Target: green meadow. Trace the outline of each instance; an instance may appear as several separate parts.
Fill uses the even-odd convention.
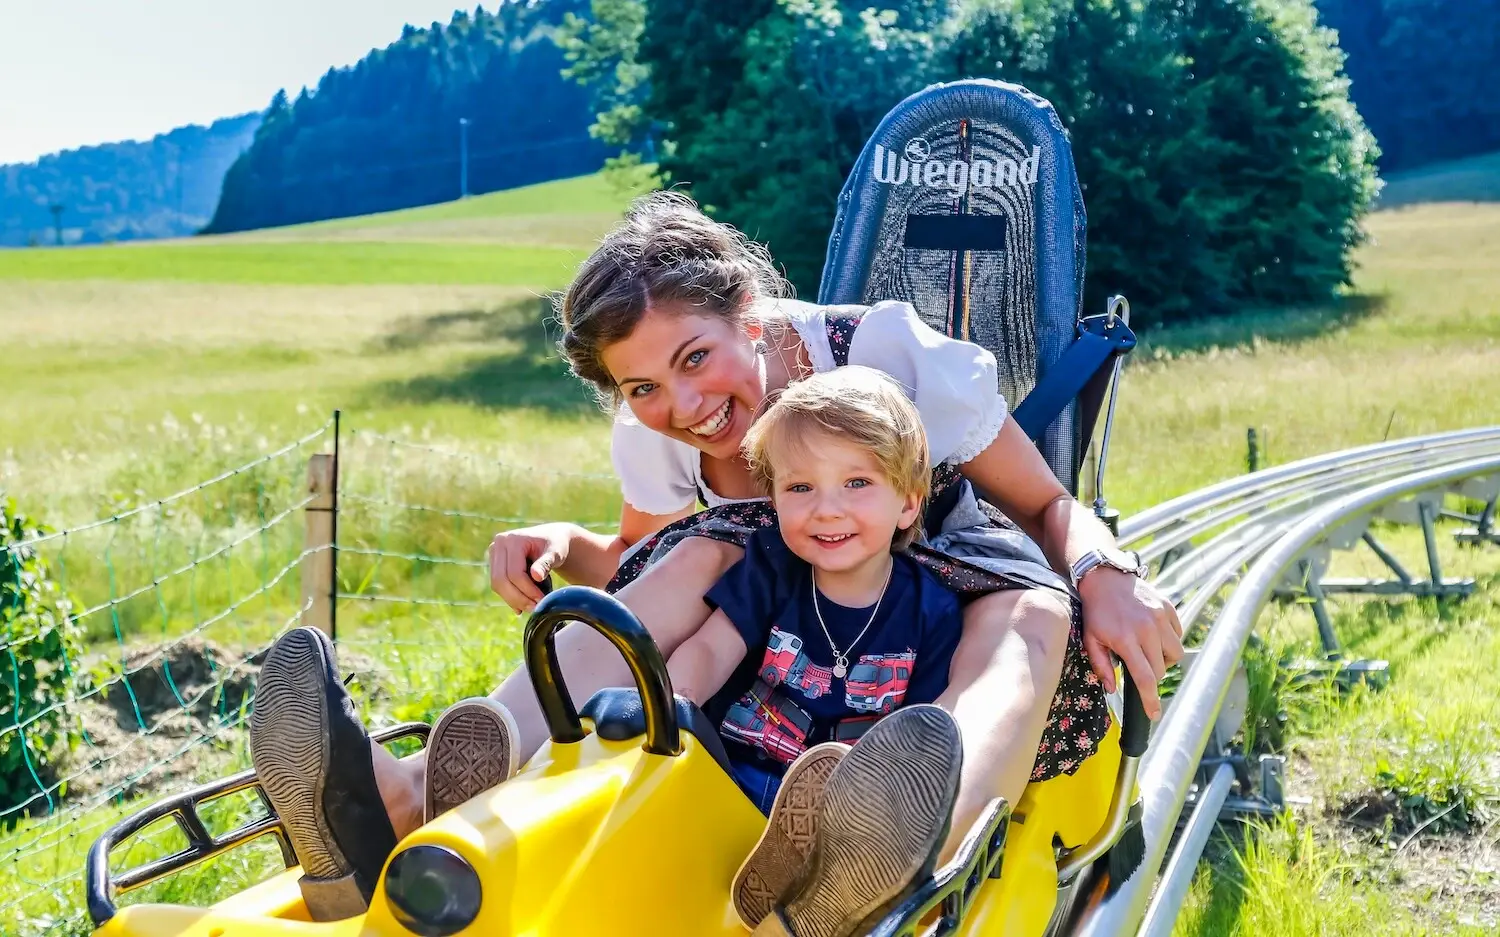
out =
[[[306,457],[333,447],[327,420],[341,410],[340,644],[368,712],[377,722],[430,717],[452,698],[484,690],[518,659],[514,619],[486,598],[482,551],[495,530],[536,519],[570,519],[605,527],[619,512],[607,449],[608,423],[556,358],[549,300],[630,198],[594,176],[411,210],[216,238],[0,253],[0,335],[6,336],[6,393],[0,395],[0,489],[54,529],[140,512],[49,545],[54,571],[82,607],[102,609],[84,623],[99,680],[165,642],[206,641],[221,664],[240,662],[297,614]],[[1500,923],[1500,801],[1499,549],[1444,548],[1445,568],[1479,578],[1480,590],[1465,602],[1341,600],[1337,624],[1352,654],[1390,659],[1391,687],[1348,695],[1295,691],[1269,661],[1264,722],[1282,727],[1296,804],[1286,820],[1217,833],[1177,935],[1491,934]],[[1423,184],[1447,198],[1480,199],[1496,170],[1457,166],[1391,185],[1384,210],[1370,217],[1354,284],[1340,300],[1317,308],[1251,309],[1215,322],[1150,332],[1127,369],[1106,492],[1127,513],[1245,470],[1246,428],[1257,428],[1268,464],[1383,439],[1494,422],[1500,391],[1500,205],[1423,199]],[[75,873],[93,835],[124,809],[81,775],[58,799],[69,824],[39,815],[0,835],[0,933],[82,931]],[[141,746],[92,773],[111,773],[124,758],[148,762],[133,785],[142,792],[222,773],[246,763],[234,700],[218,697],[216,715],[175,736],[184,704],[121,714],[114,732],[141,733]],[[266,857],[230,860],[146,890],[146,896],[200,902],[231,892],[270,868]],[[1313,631],[1305,611],[1272,607],[1262,621],[1264,637],[1287,656],[1311,651]],[[1413,837],[1408,817],[1429,817],[1459,801],[1475,824],[1434,823]],[[258,458],[261,464],[159,508],[156,500]],[[1420,539],[1396,530],[1385,537],[1420,569]],[[1356,805],[1393,798],[1406,805],[1369,824]],[[316,437],[282,455],[270,455],[308,433]],[[124,713],[119,691],[98,695]]]

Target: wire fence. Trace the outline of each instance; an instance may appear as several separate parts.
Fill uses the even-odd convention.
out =
[[[27,556],[42,560],[61,597],[59,615],[26,619],[0,615],[0,685],[10,685],[14,709],[0,714],[0,934],[88,934],[81,879],[86,849],[105,828],[152,800],[249,766],[247,728],[260,660],[277,634],[298,622],[326,628],[335,636],[341,665],[372,724],[431,718],[450,701],[489,689],[520,657],[515,616],[490,592],[484,553],[495,532],[564,517],[597,531],[615,528],[620,502],[613,475],[522,464],[504,452],[441,446],[407,435],[343,429],[337,416],[292,442],[177,492],[84,524],[3,542],[5,566],[20,581]],[[127,895],[122,899],[210,903],[279,867],[274,854],[226,863],[220,860]],[[154,830],[113,861],[116,869],[169,854],[182,846],[180,831],[170,825]],[[49,692],[25,692],[25,682],[43,670],[52,675]]]

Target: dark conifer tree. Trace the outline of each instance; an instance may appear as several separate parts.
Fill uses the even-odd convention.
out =
[[[502,3],[495,13],[457,11],[450,24],[404,30],[401,40],[371,53],[353,67],[329,70],[313,92],[299,95],[294,104],[278,93],[251,148],[228,172],[218,210],[206,231],[221,232],[367,213],[451,199],[460,195],[460,118],[468,119],[468,192],[479,193],[598,170],[609,150],[587,135],[592,116],[587,91],[561,76],[567,64],[555,39],[565,15],[584,10],[584,0],[547,0],[536,3]]]

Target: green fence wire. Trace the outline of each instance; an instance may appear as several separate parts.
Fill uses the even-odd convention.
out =
[[[331,421],[300,439],[173,495],[10,547],[41,552],[76,610],[69,619],[86,649],[69,666],[73,687],[63,699],[37,700],[0,715],[0,745],[19,745],[32,766],[23,795],[0,800],[0,935],[89,933],[80,887],[84,854],[102,830],[150,801],[249,766],[246,730],[260,658],[277,633],[298,622],[309,607],[301,592],[299,567],[326,547],[306,547],[307,460],[334,447],[335,422]],[[518,621],[489,588],[485,557],[490,539],[499,531],[562,518],[602,532],[617,527],[620,501],[613,475],[521,465],[499,455],[358,429],[343,432],[339,460],[335,595],[339,660],[372,724],[431,718],[455,698],[488,691],[519,659]],[[208,904],[280,867],[274,854],[228,864],[223,859],[124,896],[121,903],[152,899]],[[116,866],[166,854],[179,846],[173,827],[147,834]],[[0,677],[47,637],[44,628],[13,636],[0,649]],[[49,761],[45,748],[38,729],[60,718],[74,741],[71,749]]]
[[[0,934],[87,933],[81,884],[84,855],[95,837],[132,808],[249,763],[243,737],[258,658],[277,632],[296,622],[304,610],[298,571],[306,556],[302,510],[307,505],[306,460],[333,440],[331,420],[302,437],[185,489],[94,521],[3,545],[14,558],[33,553],[43,559],[67,603],[67,614],[41,627],[0,631],[0,678],[18,692],[25,676],[62,667],[67,692],[42,698],[13,691],[16,706],[0,715],[0,763],[6,770],[0,803]],[[5,564],[20,576],[21,563]]]

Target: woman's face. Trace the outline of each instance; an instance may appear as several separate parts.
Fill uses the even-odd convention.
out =
[[[600,357],[637,419],[648,428],[696,447],[711,457],[727,459],[736,457],[745,434],[765,394],[765,374],[753,342],[759,335],[759,325],[741,326],[720,315],[696,315],[688,304],[663,304],[649,309],[629,336],[603,349]]]

